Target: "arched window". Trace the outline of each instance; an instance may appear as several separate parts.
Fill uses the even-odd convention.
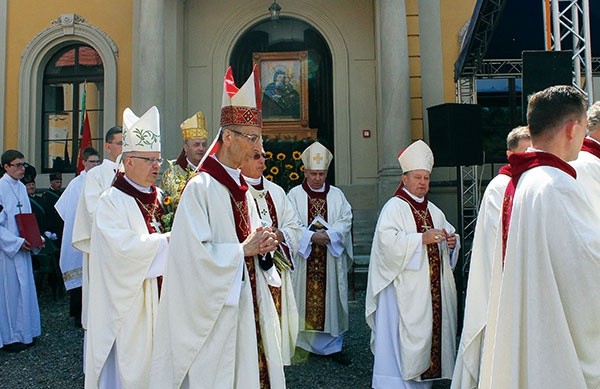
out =
[[[74,42],[61,48],[50,58],[44,70],[43,80],[42,123],[42,172],[56,171],[65,172],[74,172],[76,168],[81,136],[83,132],[85,117],[87,116],[91,134],[92,146],[101,152],[103,131],[104,73],[104,66],[100,55],[89,45]]]

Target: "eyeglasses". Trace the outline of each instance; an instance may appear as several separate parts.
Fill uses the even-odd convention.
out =
[[[95,164],[100,164],[101,162],[101,160],[89,160],[89,159],[85,162],[87,162]]]
[[[261,140],[261,136],[259,135],[253,134],[249,134],[235,130],[231,128],[228,128],[230,131],[238,135],[246,137],[249,140],[253,143],[255,143],[260,140]]]
[[[256,160],[260,159],[262,157],[263,159],[267,159],[267,157],[266,153],[256,153],[255,155],[254,153],[253,159]]]
[[[161,165],[163,163],[163,159],[161,158],[152,158],[137,156],[129,156],[130,158],[134,158],[143,160],[150,164],[157,164]]]
[[[9,166],[12,166],[18,168],[26,168],[30,166],[28,163],[20,163],[12,164],[14,163],[9,163]]]

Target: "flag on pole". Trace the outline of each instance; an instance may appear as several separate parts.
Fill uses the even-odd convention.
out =
[[[91,138],[91,130],[89,121],[89,117],[86,108],[86,83],[84,83],[82,96],[81,115],[81,119],[80,123],[82,123],[81,130],[79,136],[79,149],[78,153],[77,174],[80,174],[84,169],[84,165],[82,155],[83,150],[88,147],[92,147]]]

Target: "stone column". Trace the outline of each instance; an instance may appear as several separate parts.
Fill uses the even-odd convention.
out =
[[[382,204],[389,198],[400,181],[401,170],[397,158],[398,151],[410,144],[411,138],[410,86],[409,71],[407,27],[405,4],[405,0],[378,0],[376,7],[377,26],[376,35],[378,74],[378,167],[378,204]]]
[[[136,0],[134,7],[134,18],[136,27],[133,39],[134,43],[132,98],[134,111],[137,115],[141,115],[154,104],[162,111],[165,105],[165,60],[164,55],[165,51],[164,44],[164,0]]]

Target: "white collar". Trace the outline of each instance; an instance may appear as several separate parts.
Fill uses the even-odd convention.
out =
[[[217,157],[215,153],[212,156],[226,171],[237,184],[238,186],[242,184],[240,178],[241,174],[241,170],[239,169],[229,167],[220,162]]]
[[[422,203],[425,199],[425,197],[418,197],[409,192],[406,187],[401,188],[414,200],[419,203]]]
[[[137,190],[140,192],[145,193],[151,193],[153,192],[151,187],[145,187],[135,183],[129,179],[125,174],[124,176],[125,180],[130,184]]]

